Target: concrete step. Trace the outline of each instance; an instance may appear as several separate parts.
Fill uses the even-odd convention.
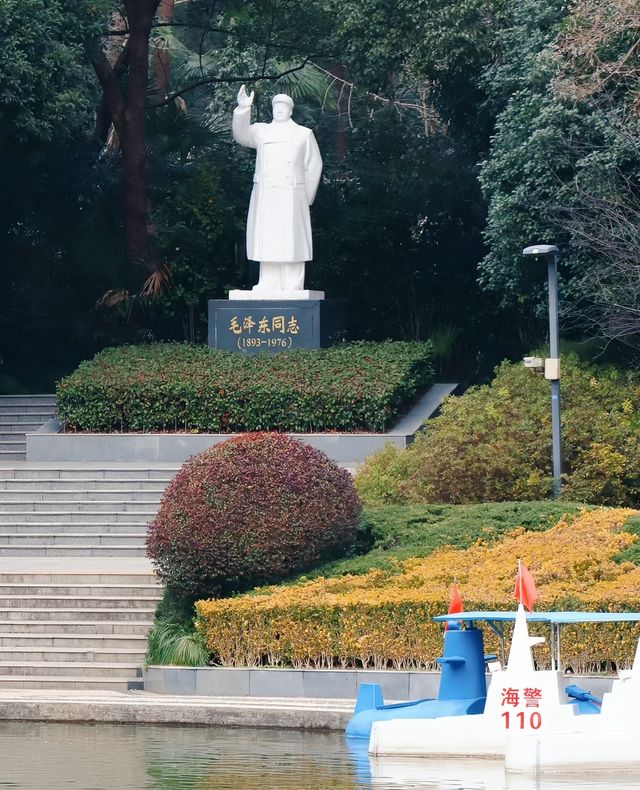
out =
[[[79,663],[90,662],[137,665],[144,661],[146,650],[146,642],[144,647],[137,646],[133,648],[115,647],[75,647],[69,646],[55,647],[43,645],[39,649],[27,646],[13,647],[0,646],[0,667],[5,667],[9,664],[17,665],[23,662],[36,663]]]
[[[119,585],[134,586],[143,585],[163,589],[162,585],[154,573],[114,572],[92,573],[70,572],[22,572],[0,572],[0,584],[75,585],[89,586],[98,585]]]
[[[57,411],[55,406],[44,403],[33,403],[22,405],[14,403],[0,403],[0,415],[9,419],[19,419],[21,416],[44,422],[48,420],[56,417]]]
[[[15,440],[26,444],[25,431],[14,429],[13,426],[4,425],[0,425],[0,443],[10,442]]]
[[[11,453],[27,453],[27,444],[23,436],[21,440],[8,439],[4,441],[0,441],[0,452],[4,455]]]
[[[162,597],[158,594],[132,597],[110,596],[61,596],[55,595],[13,596],[0,595],[0,609],[12,607],[39,609],[44,608],[87,609],[99,610],[104,608],[113,610],[124,609],[128,611],[141,608],[147,608],[152,606]]]
[[[27,535],[39,532],[51,534],[64,534],[65,532],[90,534],[125,533],[135,533],[146,534],[148,524],[150,520],[146,517],[125,520],[117,517],[111,518],[106,516],[89,521],[74,518],[67,520],[61,517],[51,521],[41,521],[36,518],[31,518],[27,520],[15,520],[11,523],[3,524],[0,518],[0,534],[18,533]]]
[[[96,547],[89,544],[81,546],[24,546],[26,545],[0,547],[0,557],[21,557],[25,558],[32,557],[101,557],[122,558],[129,557],[141,558],[146,556],[145,547],[118,546]]]
[[[39,533],[25,535],[21,533],[0,534],[0,548],[16,546],[69,546],[69,547],[90,545],[94,547],[100,547],[114,545],[121,546],[144,547],[146,543],[145,533],[95,534],[88,535],[81,533],[66,532],[61,534]]]
[[[136,466],[96,469],[98,468],[88,468],[87,464],[68,465],[64,467],[55,468],[40,466],[30,463],[28,465],[5,468],[0,468],[0,480],[20,479],[25,480],[112,480],[127,481],[131,480],[144,481],[149,479],[170,481],[175,475],[179,469],[179,465],[168,469],[155,467],[141,468]]]
[[[72,556],[105,556],[105,569],[113,566],[113,556],[144,556],[145,513],[113,513],[99,509],[94,515],[74,507],[88,504],[71,495],[53,503],[40,502],[52,510],[45,528],[30,519],[43,517],[36,511],[17,512],[16,518],[30,520],[18,526],[7,524],[0,526],[0,557],[17,556],[17,567],[42,567],[42,561],[27,558],[53,555],[66,558],[49,567],[61,568],[61,574],[49,569],[34,573],[15,571],[0,574],[0,688],[44,688],[125,689],[136,683],[147,650],[147,635],[163,590],[154,574],[145,569],[141,572],[103,573],[100,564],[92,563],[100,573],[75,573]],[[75,524],[60,523],[65,514],[61,507],[73,508],[70,517],[80,519],[93,534],[83,534]],[[23,502],[5,502],[0,491],[0,512],[4,518],[14,510],[20,511]],[[127,519],[134,525],[92,523],[94,517],[100,520]],[[129,493],[113,492],[121,499]],[[25,506],[38,507],[38,501]],[[145,492],[138,489],[136,498]],[[77,499],[69,505],[67,499]]]
[[[53,418],[54,412],[14,412],[4,409],[0,409],[0,427],[6,425],[12,425],[26,431],[31,429],[36,430],[41,427],[44,423]]]
[[[9,632],[5,633],[0,630],[0,651],[5,648],[29,648],[36,652],[40,650],[51,648],[68,648],[74,651],[78,649],[88,650],[93,648],[101,650],[106,649],[117,651],[133,651],[144,655],[146,651],[147,640],[146,635],[92,635],[72,633],[68,632],[55,634],[50,633],[32,634]]]
[[[53,535],[80,534],[88,536],[93,535],[108,535],[127,534],[141,536],[143,543],[147,534],[147,523],[130,524],[126,523],[112,524],[77,524],[65,525],[64,523],[44,524],[36,522],[11,525],[6,524],[0,525],[0,535]]]
[[[0,608],[0,628],[4,628],[4,622],[48,621],[65,622],[94,622],[98,620],[126,622],[138,622],[142,620],[153,620],[156,608],[154,604],[146,608],[127,609],[117,608],[53,608],[19,608],[15,606]]]
[[[120,503],[124,501],[128,503],[142,501],[148,503],[159,504],[164,489],[160,488],[155,492],[148,489],[88,490],[26,490],[13,488],[0,490],[0,503],[19,503],[64,502],[68,503],[79,502],[109,502]]]
[[[147,650],[147,635],[164,590],[153,573],[147,572],[148,564],[128,566],[144,569],[143,573],[55,573],[42,564],[41,556],[65,558],[51,561],[62,570],[74,569],[73,557],[105,557],[109,569],[117,558],[144,557],[147,525],[155,516],[164,490],[178,467],[115,465],[105,468],[90,465],[8,464],[0,455],[0,555],[4,567],[13,570],[5,558],[16,557],[17,568],[46,568],[45,573],[0,573],[0,688],[127,688],[137,675]],[[4,423],[0,427],[0,443],[24,440],[22,425]],[[87,566],[101,570],[100,559]]]
[[[65,513],[31,511],[18,513],[7,513],[0,510],[0,531],[4,533],[20,531],[33,532],[38,526],[42,526],[44,532],[49,527],[57,528],[57,532],[72,531],[78,532],[91,527],[130,526],[134,532],[143,529],[156,518],[156,513],[141,513],[126,511],[109,513],[105,512],[94,513],[83,511],[73,511]]]
[[[55,393],[35,393],[33,394],[23,394],[1,395],[0,398],[0,404],[15,403],[21,405],[27,403],[27,404],[36,402],[43,403],[56,403],[56,397]]]
[[[5,442],[13,440],[19,440],[26,445],[27,439],[27,434],[32,434],[39,430],[40,426],[30,429],[21,425],[6,423],[8,424],[0,424],[0,433],[3,437],[1,442]]]
[[[66,661],[62,660],[56,661],[23,661],[19,663],[12,661],[0,660],[0,675],[49,676],[72,676],[90,678],[116,677],[135,678],[141,662],[135,661],[122,662],[104,661]]]
[[[0,416],[10,419],[18,419],[22,416],[32,417],[35,420],[43,417],[45,421],[57,417],[57,407],[53,404],[42,403],[36,402],[22,405],[15,403],[6,403],[0,402]]]
[[[48,421],[56,418],[56,410],[41,405],[29,406],[24,408],[13,405],[0,405],[0,419],[18,424],[19,423],[36,423],[39,427]]]
[[[13,419],[21,414],[27,417],[33,417],[34,420],[42,420],[41,425],[56,416],[56,411],[54,407],[49,407],[45,404],[39,403],[30,403],[23,406],[15,403],[0,404],[0,414],[9,419]]]
[[[128,622],[106,621],[58,621],[54,620],[40,621],[9,621],[5,620],[0,622],[0,631],[5,635],[46,635],[50,636],[71,634],[76,635],[97,635],[101,636],[112,635],[128,635],[146,637],[153,624],[153,621],[132,621]]]
[[[20,511],[8,510],[6,505],[0,512],[0,525],[17,525],[26,523],[61,524],[67,525],[84,523],[103,524],[116,523],[147,524],[153,520],[156,514],[157,510],[135,511],[131,510],[121,511],[68,510],[53,511],[49,510],[29,511]]]
[[[90,546],[94,548],[113,546],[142,548],[146,547],[146,535],[144,531],[119,533],[110,533],[106,532],[86,534],[69,530],[64,532],[50,533],[36,533],[24,534],[19,532],[13,533],[6,533],[0,532],[0,548],[7,548],[16,546],[33,547],[49,546],[50,547],[65,546],[70,548],[80,546]]]
[[[47,512],[51,513],[60,512],[64,513],[71,512],[108,512],[155,513],[159,503],[159,498],[152,498],[145,494],[135,501],[129,501],[121,497],[114,500],[95,499],[90,501],[77,500],[69,501],[63,498],[62,501],[6,501],[2,496],[3,508],[3,513]]]
[[[0,534],[23,534],[27,535],[39,532],[42,526],[41,533],[48,534],[96,534],[138,534],[145,535],[148,523],[154,520],[150,517],[145,517],[135,520],[131,520],[115,517],[109,518],[105,517],[96,519],[90,522],[77,518],[70,517],[69,519],[61,518],[41,522],[34,517],[21,520],[15,518],[12,523],[3,524],[0,518]],[[108,527],[114,527],[113,531]]]
[[[26,415],[45,415],[47,420],[56,415],[56,410],[54,405],[50,404],[35,402],[34,403],[22,404],[12,402],[10,403],[0,403],[0,414],[7,416],[14,416],[16,412]]]
[[[12,450],[11,451],[0,448],[0,463],[12,461],[26,461],[26,449],[23,453]]]
[[[110,597],[134,598],[140,595],[157,598],[162,596],[163,588],[156,584],[142,584],[138,585],[124,584],[107,584],[85,585],[55,584],[35,585],[27,583],[5,583],[0,580],[0,596],[29,596],[44,595],[48,596],[97,597],[105,596]]]
[[[107,677],[95,678],[88,680],[81,675],[58,676],[14,675],[8,675],[0,674],[0,688],[5,689],[57,690],[95,690],[126,691],[129,687],[131,680],[118,677]]]
[[[149,478],[137,479],[132,478],[107,480],[100,478],[73,480],[50,479],[40,478],[33,479],[14,478],[0,480],[0,497],[4,492],[11,493],[25,493],[29,492],[40,493],[52,492],[59,493],[83,493],[92,492],[119,493],[126,496],[136,492],[146,492],[150,496],[162,494],[168,484],[166,479]]]

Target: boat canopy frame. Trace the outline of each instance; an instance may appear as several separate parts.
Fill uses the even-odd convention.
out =
[[[626,622],[640,622],[640,612],[590,612],[568,611],[553,611],[549,612],[526,612],[527,623],[532,622],[546,623],[550,625],[551,637],[550,646],[552,670],[562,670],[561,647],[561,636],[560,631],[561,625],[587,623]],[[506,665],[506,657],[504,629],[503,624],[515,621],[518,612],[484,611],[474,611],[435,616],[433,621],[444,622],[452,622],[459,621],[468,623],[472,628],[475,622],[485,622],[500,639],[502,651],[502,664]]]

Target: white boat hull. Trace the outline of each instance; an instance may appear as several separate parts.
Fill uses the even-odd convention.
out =
[[[488,727],[483,715],[419,720],[393,720],[374,723],[369,744],[369,753],[382,756],[433,757],[451,756],[462,757],[473,756],[477,757],[502,759],[505,753],[507,738],[506,731]]]
[[[538,737],[510,738],[507,747],[505,757],[505,769],[509,772],[533,775],[556,774],[581,775],[589,773],[621,774],[640,771],[640,732],[631,733],[620,731],[596,731],[589,733],[582,730],[577,732],[547,733]]]

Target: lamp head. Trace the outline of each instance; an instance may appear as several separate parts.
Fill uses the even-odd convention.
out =
[[[534,245],[523,248],[522,254],[526,256],[531,256],[542,257],[552,255],[559,255],[559,250],[557,246],[553,245],[539,244],[541,245]]]

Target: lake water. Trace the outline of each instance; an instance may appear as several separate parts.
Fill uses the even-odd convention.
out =
[[[491,761],[369,760],[365,746],[351,750],[341,733],[137,725],[0,722],[0,788],[15,790],[232,790],[319,790],[323,789],[346,790],[410,788],[436,790],[630,790],[640,788],[640,778],[564,778],[560,780],[538,780],[504,775],[501,763]]]

